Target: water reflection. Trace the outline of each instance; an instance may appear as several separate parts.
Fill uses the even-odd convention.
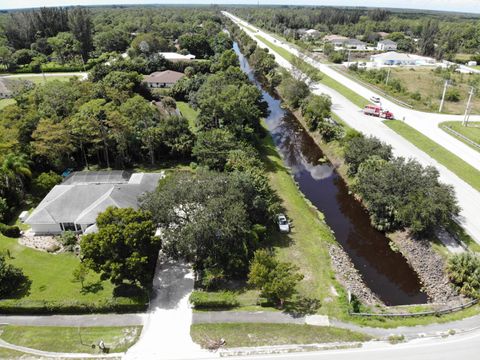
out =
[[[369,217],[363,208],[349,194],[345,183],[338,175],[331,164],[318,162],[324,155],[312,139],[304,130],[291,113],[281,108],[279,99],[265,91],[255,79],[246,59],[240,52],[238,46],[234,43],[234,49],[239,57],[242,69],[248,76],[251,81],[257,85],[262,92],[264,99],[269,105],[270,114],[266,120],[267,126],[280,153],[286,165],[290,167],[300,189],[305,195],[318,209],[324,213],[326,221],[335,234],[337,240],[349,255],[355,266],[360,272],[366,284],[388,305],[423,303],[427,301],[427,297],[421,290],[421,285],[417,275],[409,266],[401,254],[392,251],[385,236],[371,227]]]

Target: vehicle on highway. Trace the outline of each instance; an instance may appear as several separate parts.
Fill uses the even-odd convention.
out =
[[[277,218],[279,229],[280,232],[284,233],[288,233],[290,230],[290,225],[285,215],[281,214],[279,214]]]
[[[381,106],[373,104],[369,104],[363,109],[363,113],[366,115],[378,117],[386,119],[392,119],[394,118],[393,113],[387,110],[383,110]]]
[[[376,104],[379,104],[381,101],[380,97],[373,96],[370,98],[370,102],[371,101]]]

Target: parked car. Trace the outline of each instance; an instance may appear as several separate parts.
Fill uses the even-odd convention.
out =
[[[379,104],[381,101],[380,97],[373,96],[370,98],[370,102],[371,101],[376,104]]]
[[[277,218],[279,229],[280,232],[284,233],[288,233],[290,230],[290,225],[285,215],[281,214],[279,214]]]

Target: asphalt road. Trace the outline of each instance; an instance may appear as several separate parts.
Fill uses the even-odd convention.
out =
[[[388,143],[392,146],[395,155],[407,158],[414,158],[422,164],[435,166],[439,170],[440,180],[454,187],[459,204],[462,209],[458,220],[463,227],[480,244],[480,223],[479,219],[480,209],[480,193],[452,172],[382,123],[379,119],[364,115],[359,107],[354,104],[341,94],[332,89],[321,84],[314,84],[312,88],[313,92],[318,94],[322,93],[330,95],[332,102],[332,111],[350,126],[367,135],[373,135]],[[376,95],[372,91],[349,79],[325,65],[314,62],[314,65],[327,74],[363,96]],[[244,31],[255,40],[263,48],[269,47],[254,36],[260,35],[293,53],[298,54],[297,50],[288,45],[282,44],[270,35],[260,30],[254,33],[243,26]],[[472,166],[477,166],[480,170],[480,154],[449,135],[445,134],[450,142],[457,148],[456,154],[463,146],[476,153],[469,157],[459,154],[464,160],[470,162]],[[269,48],[279,65],[287,69],[292,70],[291,64],[277,53]],[[228,13],[223,13],[240,26],[244,25],[253,26]],[[401,115],[401,111],[412,112],[412,110],[406,109],[392,103],[391,109],[394,113],[398,110],[396,116]],[[414,112],[418,114],[424,114],[425,119],[435,118],[437,122],[443,115]],[[431,128],[420,130],[427,136],[437,132]],[[455,116],[448,116],[448,120],[455,119]]]

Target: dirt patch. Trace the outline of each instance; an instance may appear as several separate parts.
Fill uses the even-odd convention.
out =
[[[341,247],[336,245],[330,245],[329,251],[337,281],[346,289],[356,296],[361,303],[368,305],[383,305],[382,301],[372,292],[370,288],[366,286],[360,274],[353,264],[349,257]]]
[[[415,239],[406,231],[401,231],[390,236],[391,240],[403,255],[409,264],[415,271],[418,275],[423,286],[423,289],[433,303],[456,306],[470,301],[457,293],[449,280],[445,270],[445,259],[433,250],[430,241],[426,239]]]

